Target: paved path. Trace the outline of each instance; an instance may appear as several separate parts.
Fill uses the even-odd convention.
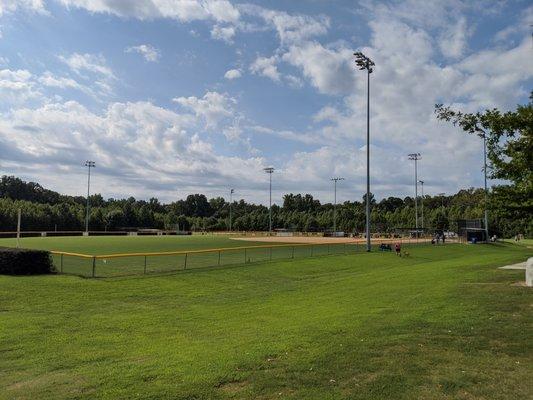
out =
[[[510,265],[499,267],[499,269],[516,270],[525,270],[526,268],[526,261],[525,261],[523,262],[522,262]]]

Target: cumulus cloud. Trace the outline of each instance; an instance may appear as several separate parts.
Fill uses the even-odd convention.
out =
[[[141,45],[128,47],[125,51],[129,53],[135,52],[143,56],[146,61],[151,62],[157,62],[161,55],[159,50],[152,46],[148,44],[143,44]]]
[[[441,51],[446,57],[457,58],[463,55],[466,49],[468,33],[467,28],[467,22],[465,17],[460,17],[455,24],[451,25],[441,36],[439,45]]]
[[[237,79],[241,77],[242,76],[242,72],[238,69],[231,69],[225,72],[227,73],[224,74],[224,78],[230,80]]]
[[[221,40],[227,43],[232,43],[233,41],[233,37],[235,36],[236,30],[234,26],[229,25],[227,26],[215,25],[211,31],[211,37],[218,40]]]
[[[184,108],[193,111],[197,117],[203,118],[207,127],[212,128],[216,127],[221,121],[234,115],[234,105],[236,104],[236,100],[226,94],[215,92],[208,92],[201,98],[195,96],[185,97],[177,97],[172,100]]]
[[[68,56],[59,56],[60,60],[71,68],[75,73],[81,74],[84,72],[89,72],[97,74],[102,76],[106,78],[115,78],[115,77],[111,69],[107,66],[105,58],[101,55],[74,53]]]
[[[237,22],[241,13],[227,0],[152,0],[148,2],[140,1],[91,0],[59,0],[64,6],[71,7],[81,8],[94,13],[106,13],[115,15],[121,17],[131,17],[143,20],[149,20],[157,18],[171,18],[183,22],[189,22],[195,20],[213,20],[219,22]]]
[[[324,35],[327,31],[330,25],[330,19],[326,16],[292,15],[286,12],[268,9],[256,5],[244,4],[239,7],[246,14],[261,18],[265,22],[275,30],[282,44],[289,44],[316,36]]]
[[[12,13],[20,10],[40,13],[44,14],[47,13],[43,0],[2,0],[0,3],[0,16],[7,13]]]
[[[355,79],[354,76],[354,69],[351,63],[353,51],[347,48],[333,49],[327,48],[316,42],[308,42],[298,46],[291,46],[287,52],[281,58],[286,62],[301,69],[305,77],[309,79],[312,85],[318,89],[321,93],[332,94],[345,94],[353,91]]]
[[[0,95],[3,101],[12,104],[21,104],[31,98],[39,97],[41,94],[36,86],[32,75],[29,71],[20,69],[18,70],[2,69],[0,72]]]
[[[250,66],[250,71],[255,74],[262,76],[267,77],[276,82],[278,82],[282,79],[277,67],[278,58],[274,56],[271,57],[257,57],[254,62]]]
[[[204,191],[197,182],[217,188],[224,187],[230,182],[249,181],[264,165],[264,160],[256,157],[247,158],[222,156],[217,154],[212,145],[190,131],[197,129],[197,119],[194,113],[177,113],[148,102],[111,103],[102,113],[92,112],[78,102],[68,101],[61,103],[51,103],[35,108],[23,108],[12,111],[0,121],[0,143],[2,147],[16,149],[7,153],[4,158],[15,173],[23,171],[38,177],[41,182],[50,184],[67,193],[76,193],[79,185],[79,175],[83,174],[82,161],[89,156],[97,161],[97,170],[95,174],[95,189],[111,195],[115,193],[122,196],[132,194],[143,196],[148,192],[157,191],[160,198],[167,199],[174,196],[176,186],[185,191],[197,190]],[[45,175],[40,173],[42,163],[50,166]],[[61,180],[50,182],[54,171],[61,176]]]

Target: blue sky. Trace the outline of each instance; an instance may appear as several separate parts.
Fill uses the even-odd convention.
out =
[[[407,159],[407,153],[422,152],[419,170],[427,193],[452,193],[461,188],[482,185],[480,141],[434,119],[433,106],[437,101],[471,111],[495,107],[508,110],[525,101],[533,87],[533,8],[528,1],[323,1],[319,0],[295,1],[160,0],[121,2],[106,0],[0,0],[0,173],[17,175],[66,194],[84,194],[85,186],[84,160],[91,159],[97,163],[92,187],[106,197],[158,197],[166,202],[196,192],[227,197],[231,186],[238,196],[253,202],[268,202],[268,178],[261,169],[274,165],[274,200],[279,203],[283,193],[311,193],[324,202],[332,201],[332,176],[346,177],[339,187],[339,200],[360,200],[365,189],[366,76],[354,68],[352,52],[361,49],[377,63],[372,77],[371,116],[372,191],[377,197],[413,195],[413,165]]]

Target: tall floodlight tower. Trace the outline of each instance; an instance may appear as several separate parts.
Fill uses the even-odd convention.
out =
[[[418,188],[417,167],[417,163],[421,158],[421,157],[420,153],[412,153],[408,155],[409,159],[414,161],[415,169],[415,181],[414,179],[415,185],[415,224],[417,238],[418,236]]]
[[[424,203],[423,205],[424,197],[424,181],[422,180],[417,181],[421,184],[421,225],[423,231],[424,229]]]
[[[87,193],[86,212],[85,231],[87,235],[88,233],[89,229],[89,217],[90,203],[89,199],[90,193],[90,182],[91,168],[95,168],[95,163],[96,162],[87,160],[84,165],[88,168],[88,178]]]
[[[485,239],[488,243],[489,238],[488,223],[488,199],[487,176],[487,147],[486,134],[484,131],[482,137],[483,138],[484,152],[484,204],[484,213],[485,231],[485,235],[486,235]]]
[[[334,221],[333,219],[334,227],[334,234],[336,235],[337,230],[336,225],[336,216],[337,196],[337,182],[341,180],[344,180],[344,178],[340,177],[335,177],[330,179],[332,180],[330,181],[334,181]]]
[[[272,230],[272,179],[272,175],[275,169],[272,167],[268,167],[263,169],[265,173],[269,174],[269,234],[271,234]]]
[[[230,196],[229,213],[229,231],[232,232],[232,198],[234,191],[234,190],[232,187],[230,190]]]
[[[370,229],[370,117],[369,119],[370,108],[369,104],[370,100],[370,75],[373,71],[375,63],[361,52],[354,53],[356,65],[359,67],[359,70],[367,70],[367,142],[366,146],[367,154],[367,179],[366,202],[366,232],[367,252],[371,252]]]

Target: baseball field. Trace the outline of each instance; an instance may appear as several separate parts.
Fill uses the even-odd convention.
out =
[[[531,289],[521,285],[523,271],[497,269],[503,265],[523,261],[533,253],[528,245],[502,244],[485,245],[411,246],[407,258],[387,252],[363,252],[178,271],[174,273],[91,279],[62,274],[24,277],[0,276],[0,399],[7,399],[339,399],[511,399],[532,397],[533,353],[531,337],[533,322]],[[98,254],[132,250],[147,251],[239,246],[243,243],[225,238],[195,236],[175,238],[23,238],[24,246]]]

